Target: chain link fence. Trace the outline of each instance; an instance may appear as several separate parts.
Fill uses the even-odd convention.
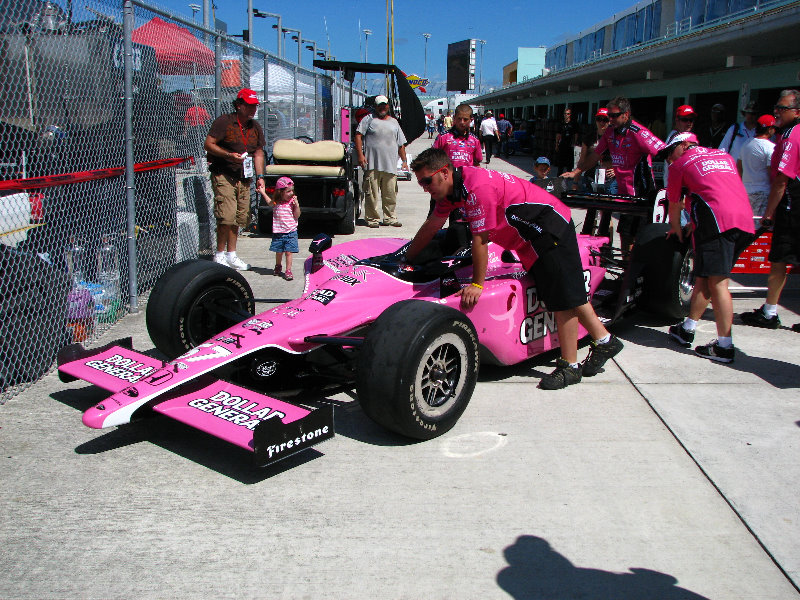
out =
[[[0,18],[0,77],[4,83],[0,103],[0,405],[50,370],[60,348],[75,341],[90,343],[132,309],[166,269],[178,261],[211,255],[215,237],[212,198],[203,145],[211,120],[232,108],[232,102],[241,86],[255,89],[263,100],[258,115],[267,136],[267,156],[276,138],[339,139],[337,116],[347,94],[338,80],[282,60],[263,50],[198,26],[188,19],[133,0],[73,2],[64,1],[6,0]]]

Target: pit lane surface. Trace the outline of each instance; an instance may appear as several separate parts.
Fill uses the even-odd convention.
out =
[[[389,598],[796,598],[800,574],[800,442],[800,336],[787,328],[799,320],[800,296],[792,279],[780,313],[785,327],[775,332],[734,326],[737,360],[730,366],[713,364],[669,343],[665,325],[641,314],[615,328],[627,349],[598,376],[560,392],[536,390],[538,378],[553,368],[552,356],[511,368],[484,368],[468,411],[451,432],[431,442],[411,443],[380,428],[363,415],[352,392],[334,395],[337,438],[265,470],[251,469],[248,454],[168,419],[157,418],[110,430],[89,430],[80,423],[81,412],[108,394],[81,382],[64,385],[53,374],[0,408],[0,546],[6,561],[0,575],[0,598],[120,597]],[[247,275],[258,297],[295,297],[301,292],[302,279],[286,282],[270,275],[274,260],[267,237],[242,237],[239,253],[256,268]],[[355,237],[412,235],[427,213],[428,201],[415,182],[399,182],[398,206],[403,228],[357,229]],[[141,313],[127,317],[96,344],[132,334],[137,350],[152,349]],[[758,307],[762,296],[741,291],[733,295],[736,313]],[[510,163],[494,157],[491,167],[519,174],[532,158],[518,155]],[[697,333],[700,344],[715,336],[709,312]],[[415,156],[431,142],[421,138],[408,149]],[[305,238],[294,271],[298,273],[309,242]]]

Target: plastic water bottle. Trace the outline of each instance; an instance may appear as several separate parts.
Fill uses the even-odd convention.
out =
[[[101,322],[115,322],[120,306],[120,278],[119,261],[116,249],[110,244],[108,236],[104,236],[100,247],[97,252],[97,267],[98,281],[102,289],[98,317]]]
[[[85,285],[86,279],[86,254],[85,249],[81,241],[73,237],[70,241],[70,245],[65,254],[66,263],[67,263],[68,274],[71,278],[73,283],[73,288],[79,288]]]
[[[73,237],[65,254],[68,274],[72,282],[72,290],[68,293],[67,324],[72,333],[73,341],[78,342],[86,340],[92,333],[94,329],[94,308],[91,291],[87,288],[86,275],[86,253],[83,244]]]

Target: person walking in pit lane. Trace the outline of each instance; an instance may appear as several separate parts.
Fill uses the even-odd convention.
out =
[[[489,164],[492,156],[495,142],[499,142],[499,133],[496,120],[494,119],[492,111],[487,111],[481,123],[480,128],[481,141],[483,142],[485,148],[486,160],[486,164]]]
[[[683,346],[689,347],[694,340],[696,327],[710,301],[714,312],[718,337],[707,344],[695,347],[696,355],[718,362],[727,363],[733,362],[736,352],[732,342],[733,304],[728,285],[730,273],[740,252],[754,240],[752,212],[747,194],[739,176],[733,158],[722,150],[699,147],[694,133],[685,132],[675,135],[670,144],[660,151],[656,158],[670,162],[670,181],[667,193],[669,208],[670,235],[674,235],[682,242],[681,205],[685,195],[685,206],[690,215],[692,226],[692,240],[695,256],[694,272],[696,278],[688,316],[682,323],[670,327],[669,335]]]
[[[406,260],[413,260],[440,229],[454,209],[464,207],[471,227],[473,268],[472,283],[460,290],[462,310],[470,310],[479,301],[486,278],[489,239],[500,247],[516,251],[526,269],[532,272],[536,280],[537,296],[555,316],[562,356],[556,362],[556,369],[540,381],[539,387],[548,390],[560,389],[580,382],[583,376],[591,377],[599,373],[606,361],[622,351],[623,343],[607,331],[588,302],[577,239],[569,208],[557,198],[531,183],[506,173],[466,166],[454,169],[444,151],[430,147],[412,161],[411,167],[420,185],[436,202],[436,208],[417,232],[406,252]],[[577,361],[578,327],[579,322],[592,336],[590,353],[582,364]]]

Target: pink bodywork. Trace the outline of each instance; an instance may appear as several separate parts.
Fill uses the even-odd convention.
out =
[[[101,428],[128,423],[136,410],[149,404],[154,410],[239,446],[253,450],[253,429],[258,422],[276,418],[286,425],[305,418],[311,411],[215,378],[208,373],[224,365],[265,348],[279,348],[290,353],[306,353],[320,346],[304,340],[309,335],[345,336],[375,320],[389,306],[404,299],[417,299],[439,303],[459,309],[459,296],[439,297],[439,279],[425,283],[408,283],[371,266],[354,264],[360,259],[392,253],[408,241],[395,237],[345,242],[323,252],[324,267],[310,274],[311,259],[307,259],[305,287],[301,297],[263,312],[232,327],[172,361],[164,362],[117,345],[103,352],[59,365],[59,371],[110,390],[112,395],[84,413],[83,421],[88,427]],[[490,243],[486,282],[478,305],[466,313],[476,327],[480,344],[501,364],[514,364],[559,346],[553,317],[537,301],[534,282],[519,263],[506,263],[501,260],[502,249]],[[605,271],[591,251],[608,242],[608,238],[578,236],[587,290],[590,298],[602,281]],[[471,282],[471,265],[455,272],[462,286]]]

